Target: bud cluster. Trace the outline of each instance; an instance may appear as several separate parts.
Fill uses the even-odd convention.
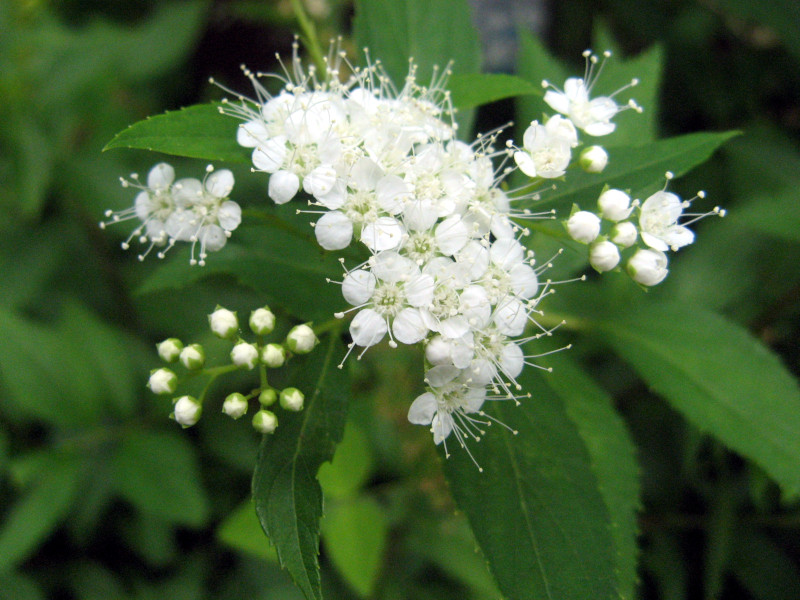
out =
[[[260,433],[272,433],[278,425],[277,416],[270,409],[277,401],[284,410],[295,412],[302,410],[304,402],[304,393],[294,386],[278,390],[269,385],[267,370],[283,367],[292,356],[310,353],[319,342],[309,323],[293,326],[281,343],[267,342],[264,338],[274,331],[276,323],[275,314],[266,306],[252,311],[248,322],[250,331],[258,338],[253,343],[244,339],[236,312],[218,306],[208,317],[209,327],[215,336],[232,344],[229,364],[207,367],[205,352],[202,346],[196,343],[185,345],[177,338],[169,338],[156,345],[159,356],[165,363],[179,363],[185,370],[184,378],[200,375],[211,377],[199,399],[187,394],[173,398],[174,409],[171,417],[183,427],[193,426],[200,419],[205,399],[205,392],[217,377],[239,370],[259,370],[260,385],[248,394],[236,392],[227,395],[221,411],[235,420],[247,414],[251,400],[257,400],[259,408],[252,420],[253,427]],[[152,370],[148,384],[152,392],[159,395],[174,395],[181,380],[172,368],[163,367]]]

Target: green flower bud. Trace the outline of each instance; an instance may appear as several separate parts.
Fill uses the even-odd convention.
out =
[[[286,410],[294,411],[296,412],[302,410],[304,401],[304,395],[298,388],[290,387],[281,391],[280,396],[280,406]]]
[[[278,420],[275,414],[268,410],[262,409],[255,413],[252,422],[254,429],[260,433],[265,434],[270,434],[274,432],[278,425]]]
[[[311,328],[308,324],[300,324],[291,329],[286,338],[286,342],[290,350],[296,354],[305,354],[312,351],[319,341]]]
[[[171,416],[174,420],[184,428],[189,427],[197,423],[202,413],[202,406],[196,398],[187,395],[178,398],[174,400],[174,411]]]
[[[161,368],[152,371],[147,385],[153,393],[160,395],[170,394],[174,393],[177,386],[178,379],[175,373],[169,369],[165,368]]]
[[[203,347],[199,344],[194,343],[183,348],[179,355],[180,361],[187,370],[197,370],[203,367],[205,360],[205,355]]]
[[[210,327],[213,333],[219,337],[224,339],[228,339],[236,336],[239,327],[236,313],[218,306],[216,310],[208,316]]]
[[[156,345],[160,358],[166,362],[171,363],[178,360],[180,353],[184,346],[180,340],[176,338],[169,338]]]
[[[258,335],[266,335],[272,332],[275,326],[275,315],[270,310],[268,306],[254,310],[250,315],[249,324],[252,331]]]
[[[278,395],[276,390],[272,388],[266,388],[261,391],[259,395],[259,401],[261,405],[265,407],[270,406],[276,402],[278,398]]]
[[[270,343],[263,347],[260,354],[262,363],[271,368],[277,368],[284,365],[286,358],[286,350],[281,344]]]
[[[247,400],[243,394],[236,392],[238,393],[232,393],[227,396],[222,407],[222,412],[234,419],[238,419],[246,413],[248,408],[248,404]]]
[[[230,355],[232,363],[239,367],[245,368],[249,370],[253,369],[258,362],[259,354],[257,347],[255,345],[244,342],[239,342],[232,349]]]

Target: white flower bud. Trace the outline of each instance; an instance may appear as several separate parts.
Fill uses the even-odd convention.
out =
[[[189,427],[197,423],[202,413],[202,406],[196,398],[187,395],[176,399],[174,402],[174,411],[171,417],[184,428]]]
[[[187,370],[197,370],[203,367],[205,359],[205,354],[201,344],[191,344],[191,345],[184,347],[179,356],[180,361]]]
[[[607,152],[600,146],[589,146],[581,154],[579,160],[579,164],[586,172],[593,173],[599,173],[603,171],[607,165],[609,159]]]
[[[169,338],[156,345],[158,353],[161,359],[169,363],[177,361],[181,351],[184,347],[182,342],[176,338]]]
[[[280,406],[286,410],[294,411],[298,411],[302,410],[304,401],[304,395],[298,388],[289,387],[281,391],[279,399],[280,403]]]
[[[255,345],[244,342],[240,342],[233,347],[230,353],[230,357],[233,364],[237,366],[252,370],[258,362],[259,354],[257,347]]]
[[[251,312],[249,323],[251,330],[258,335],[267,335],[273,331],[275,324],[275,316],[267,306],[259,308]]]
[[[262,409],[255,413],[252,422],[253,426],[256,431],[263,434],[270,434],[274,432],[278,425],[278,421],[276,415],[270,411]]]
[[[259,401],[262,406],[266,407],[270,406],[276,402],[278,398],[278,395],[275,389],[271,388],[266,388],[261,391],[259,395]]]
[[[645,286],[652,286],[657,284],[664,280],[668,273],[667,265],[668,261],[666,255],[661,251],[650,249],[639,249],[631,258],[628,262],[627,266],[627,270],[632,279],[638,283]]]
[[[239,325],[236,313],[221,307],[217,307],[215,311],[208,316],[210,327],[213,333],[217,336],[224,339],[230,338],[236,335]]]
[[[280,170],[273,173],[270,177],[268,187],[268,196],[277,204],[283,204],[290,201],[298,192],[300,183],[298,176],[290,171]]]
[[[629,217],[633,209],[630,205],[630,197],[623,191],[616,189],[608,189],[599,196],[598,203],[601,216],[606,219],[613,221],[620,221]]]
[[[175,373],[169,369],[165,368],[162,368],[152,371],[147,385],[153,393],[161,395],[174,393],[177,386],[177,377]]]
[[[628,221],[626,222],[617,223],[610,232],[610,240],[614,243],[623,248],[629,247],[636,242],[638,235],[638,231],[634,223]]]
[[[248,408],[248,402],[244,395],[240,393],[232,393],[227,396],[222,407],[222,412],[234,419],[238,419],[246,413]]]
[[[620,260],[620,256],[618,248],[615,244],[609,241],[601,241],[595,243],[590,247],[589,258],[591,266],[599,272],[605,272],[615,268],[618,264]]]
[[[286,342],[290,350],[296,354],[305,354],[311,352],[319,341],[311,328],[308,324],[303,324],[293,327],[287,335]]]
[[[281,344],[269,343],[261,349],[261,362],[270,368],[279,368],[285,363],[286,357],[286,350]]]
[[[592,212],[586,211],[578,211],[571,216],[567,222],[567,230],[570,236],[575,240],[582,243],[588,244],[595,240],[599,234],[600,230],[600,218]]]

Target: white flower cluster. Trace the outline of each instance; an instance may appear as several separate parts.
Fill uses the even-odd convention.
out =
[[[137,218],[141,222],[121,245],[126,250],[134,238],[149,246],[138,258],[142,261],[156,245],[163,248],[156,254],[162,259],[168,250],[178,242],[191,242],[191,264],[204,265],[208,253],[220,250],[241,222],[241,209],[237,203],[228,199],[234,184],[233,174],[227,169],[216,171],[209,164],[203,181],[193,178],[185,178],[175,181],[175,171],[171,165],[163,162],[157,164],[149,171],[146,186],[140,183],[136,174],[131,174],[131,180],[120,179],[123,187],[133,186],[141,190],[136,197],[133,208],[117,212],[106,211],[105,216],[110,220],[100,223],[101,229],[110,224]],[[198,259],[195,258],[195,250],[199,243]]]
[[[694,199],[682,201],[676,194],[662,190],[655,192],[642,203],[638,200],[632,200],[626,192],[616,189],[605,189],[598,198],[598,213],[586,210],[574,210],[566,225],[569,235],[577,241],[589,245],[589,262],[598,272],[606,272],[616,268],[627,254],[626,270],[633,280],[644,286],[656,285],[665,279],[668,273],[668,259],[665,252],[669,250],[675,251],[694,242],[694,234],[686,226],[706,216],[712,215],[725,216],[725,211],[716,206],[710,213],[684,213]],[[705,194],[701,190],[695,198],[704,198]],[[666,173],[667,180],[672,179],[672,173]],[[689,220],[678,222],[687,216]]]

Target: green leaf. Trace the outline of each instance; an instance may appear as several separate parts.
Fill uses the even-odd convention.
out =
[[[445,462],[445,472],[457,504],[465,512],[502,593],[510,600],[607,600],[618,597],[613,562],[614,541],[610,532],[609,515],[600,492],[585,445],[561,403],[534,369],[527,369],[520,378],[523,389],[533,395],[516,408],[511,401],[495,402],[487,412],[520,433],[514,435],[500,425],[491,426],[479,443],[471,443],[470,450],[484,471],[479,471],[455,439],[448,439],[453,451]]]
[[[293,415],[285,411],[280,414],[280,424],[275,433],[265,437],[261,445],[253,478],[253,495],[259,520],[267,535],[277,550],[279,559],[308,600],[322,598],[318,560],[320,518],[322,514],[322,492],[316,476],[321,464],[332,459],[336,445],[342,436],[346,419],[349,384],[346,370],[336,368],[345,353],[345,348],[338,338],[338,332],[332,332],[328,339],[303,360],[294,360],[290,381],[306,395],[305,409]]]
[[[219,113],[220,103],[211,103],[192,106],[169,112],[137,122],[119,133],[103,149],[124,148],[141,149],[179,156],[245,164],[250,164],[250,152],[237,144],[236,137],[238,122],[235,118]]]
[[[731,220],[743,227],[794,243],[800,243],[800,203],[797,196],[797,187],[793,186],[750,199],[746,205],[735,209],[731,214]]]
[[[344,578],[361,597],[371,597],[381,569],[383,554],[387,543],[388,524],[386,515],[377,501],[369,497],[363,496],[334,502],[327,507],[325,517],[322,521],[322,531],[326,549],[333,563]]]
[[[519,77],[502,73],[492,74],[477,74],[455,75],[450,79],[447,86],[451,93],[454,106],[460,109],[474,108],[492,102],[511,97],[527,95],[536,95],[541,96],[543,92],[541,86],[535,85]]]
[[[442,69],[452,61],[454,74],[473,73],[480,71],[481,49],[477,33],[472,24],[469,4],[464,0],[357,0],[354,26],[354,37],[359,48],[368,47],[371,60],[379,59],[394,83],[400,87],[408,73],[410,57],[418,65],[417,78],[418,83],[428,85],[435,64]]]
[[[622,600],[633,600],[635,593],[638,550],[637,543],[637,511],[640,506],[640,493],[639,470],[636,460],[636,448],[623,420],[614,408],[612,398],[589,377],[579,367],[566,352],[559,352],[536,362],[553,368],[553,372],[542,378],[559,396],[564,402],[568,415],[576,425],[590,455],[592,469],[598,480],[600,490],[611,517],[611,530],[614,540],[619,588],[619,595]]]
[[[547,80],[561,87],[569,74],[569,70],[552,56],[538,38],[525,30],[519,30],[518,34],[519,40],[519,49],[517,61],[517,74],[522,78],[529,81],[534,85],[540,86],[543,80]],[[522,133],[532,120],[541,120],[544,111],[551,112],[550,108],[540,98],[522,97],[516,100],[517,107],[519,132],[516,137],[522,140]]]
[[[330,463],[323,464],[318,473],[318,478],[326,497],[345,498],[353,496],[359,491],[371,473],[374,461],[368,439],[359,426],[349,422],[345,429],[343,438],[337,446],[335,455]]]
[[[45,596],[34,580],[18,573],[0,573],[0,600],[44,600]]]
[[[194,527],[201,527],[209,518],[209,503],[200,478],[200,471],[194,450],[184,433],[175,425],[177,431],[171,432],[140,430],[134,431],[126,436],[112,458],[112,470],[115,488],[121,497],[127,500],[139,510],[159,517],[169,522]]]
[[[736,541],[732,548],[730,569],[734,577],[758,600],[794,600],[800,596],[800,573],[796,561],[767,536],[755,530],[745,530],[737,533]]]
[[[245,552],[271,562],[278,562],[278,557],[276,551],[265,536],[258,519],[252,500],[248,499],[231,512],[220,525],[217,531],[217,538],[225,544],[241,552]]]
[[[776,355],[737,325],[712,312],[681,304],[659,304],[607,317],[595,324],[604,333],[617,352],[634,367],[649,384],[700,429],[715,436],[733,450],[754,461],[790,493],[800,492],[800,391],[796,380],[789,374]]]
[[[800,62],[800,5],[793,0],[773,0],[769,2],[760,2],[756,0],[720,0],[719,9],[732,13],[736,16],[752,19],[768,27],[779,35],[786,48],[796,61]]]

